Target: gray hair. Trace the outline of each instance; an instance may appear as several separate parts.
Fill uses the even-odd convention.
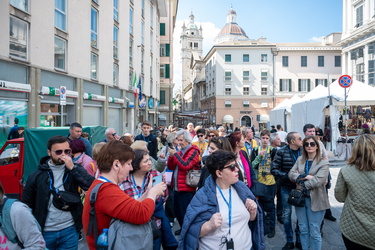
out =
[[[166,138],[166,139],[168,143],[172,143],[176,138],[176,132],[172,132],[168,134]]]
[[[105,135],[112,134],[111,132],[112,130],[115,131],[114,128],[107,128],[105,131]]]
[[[176,137],[178,137],[182,135],[183,135],[184,140],[188,142],[189,143],[193,142],[192,141],[192,138],[189,132],[185,130],[181,130],[176,133]]]
[[[278,135],[277,133],[271,133],[270,136],[270,141],[271,145],[273,141],[274,142],[276,139]]]

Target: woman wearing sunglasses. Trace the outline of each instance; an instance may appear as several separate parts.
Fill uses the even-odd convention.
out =
[[[255,197],[250,190],[244,183],[239,181],[239,171],[236,161],[236,155],[231,151],[218,150],[207,157],[206,165],[211,175],[207,179],[203,188],[198,191],[188,206],[183,225],[178,248],[186,250],[207,249],[265,249],[262,219],[262,213]]]
[[[295,164],[289,173],[290,180],[297,183],[297,188],[303,189],[305,194],[305,207],[295,207],[300,233],[302,249],[312,249],[317,250],[321,249],[322,242],[320,230],[320,226],[323,220],[325,214],[325,210],[330,207],[327,192],[326,194],[325,185],[328,177],[329,169],[329,162],[322,158],[319,143],[315,136],[307,136],[303,141],[303,146],[302,155],[297,160]]]

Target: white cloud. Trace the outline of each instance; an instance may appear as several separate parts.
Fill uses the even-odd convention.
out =
[[[310,43],[311,42],[321,43],[324,37],[325,36],[319,37],[315,37],[315,36],[309,39]]]
[[[181,80],[182,75],[181,56],[181,48],[180,37],[182,30],[183,23],[184,21],[186,26],[190,20],[187,19],[183,20],[177,20],[175,26],[173,40],[173,70],[173,77],[175,85],[174,89],[174,93],[180,90],[181,86],[182,78]],[[195,23],[199,29],[202,25],[203,39],[203,56],[205,56],[214,44],[214,40],[217,35],[220,32],[221,28],[216,27],[214,23],[210,22],[195,22]]]

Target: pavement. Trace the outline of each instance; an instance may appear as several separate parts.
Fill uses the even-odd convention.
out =
[[[341,167],[345,166],[345,162],[343,161],[332,159],[334,160],[330,160],[330,170],[332,178],[332,182],[331,189],[329,189],[328,193],[331,206],[332,215],[338,219],[334,222],[325,219],[323,229],[322,250],[339,250],[346,249],[344,244],[342,238],[339,226],[340,222],[340,217],[343,207],[343,203],[339,203],[334,196],[334,190],[336,183],[337,177]],[[271,238],[267,238],[265,235],[266,243],[266,250],[281,250],[284,245],[285,245],[286,241],[283,228],[283,225],[276,221],[276,232],[275,237]],[[84,250],[88,249],[88,248],[84,238],[79,244],[79,250]],[[292,218],[293,224],[293,229],[295,228],[296,220],[295,212],[293,208]],[[172,230],[174,232],[179,229],[178,223],[176,222]]]

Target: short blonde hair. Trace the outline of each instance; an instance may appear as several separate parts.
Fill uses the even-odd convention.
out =
[[[101,142],[94,144],[92,151],[92,157],[95,161],[97,157],[99,152],[100,152],[101,148],[107,143],[105,142]]]
[[[360,136],[354,141],[353,149],[352,150],[352,154],[347,163],[351,165],[353,165],[360,171],[374,171],[375,169],[375,136],[370,134],[364,134]]]
[[[147,150],[147,142],[142,140],[138,140],[136,141],[131,144],[131,148],[134,150],[139,149],[145,150],[145,147]]]

